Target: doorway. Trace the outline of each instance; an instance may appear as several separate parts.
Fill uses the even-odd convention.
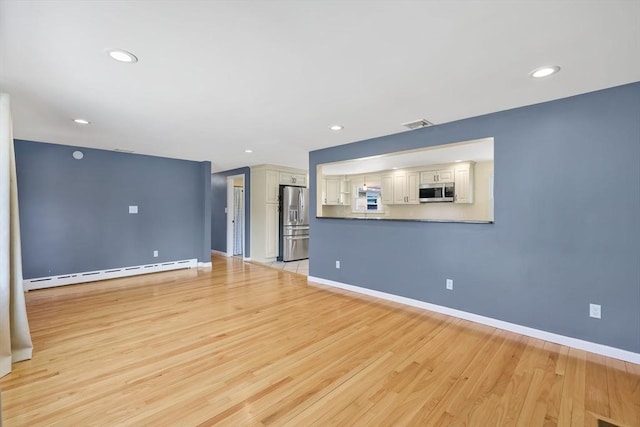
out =
[[[227,256],[239,256],[244,257],[245,247],[245,195],[244,174],[240,175],[235,175],[227,177],[227,238],[226,252]]]

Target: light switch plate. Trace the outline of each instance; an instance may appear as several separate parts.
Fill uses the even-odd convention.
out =
[[[138,206],[129,206],[129,213],[132,214],[137,214],[138,212]]]
[[[453,290],[453,280],[451,279],[446,279],[446,289],[449,290]]]
[[[159,253],[158,250],[154,250],[153,253],[153,257],[158,257]]]

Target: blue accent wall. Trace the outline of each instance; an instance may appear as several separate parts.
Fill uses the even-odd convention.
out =
[[[223,252],[227,252],[227,215],[224,208],[227,207],[227,177],[237,175],[244,175],[245,226],[245,244],[244,257],[250,258],[250,195],[251,187],[250,178],[251,174],[248,166],[227,171],[215,173],[211,176],[211,192],[212,196],[211,201],[212,212],[211,219],[211,249]]]
[[[211,163],[180,160],[53,144],[17,140],[15,144],[23,258],[23,274],[26,279],[152,263],[196,258],[201,262],[210,263],[210,186]],[[76,149],[82,151],[85,157],[78,161],[71,156]],[[138,205],[138,214],[128,214],[129,205]],[[159,257],[153,257],[153,250],[159,250]]]
[[[311,192],[317,192],[316,169],[318,164],[479,138],[494,137],[495,173],[495,224],[432,223],[311,218],[310,276],[331,280],[411,298],[579,339],[640,353],[640,82],[592,93],[311,152],[310,156]],[[602,304],[602,320],[589,318],[589,303]],[[454,279],[454,291],[445,290],[446,278]],[[311,197],[312,212],[316,212],[316,197]],[[341,269],[335,269],[335,260],[341,260]]]

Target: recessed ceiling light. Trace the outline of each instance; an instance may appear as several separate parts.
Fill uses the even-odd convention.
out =
[[[75,123],[85,125],[90,124],[90,122],[84,119],[78,118],[73,120]]]
[[[110,57],[115,60],[120,62],[129,63],[134,63],[138,61],[137,57],[131,53],[124,50],[118,49],[108,49],[107,52]]]
[[[344,126],[340,125],[333,125],[329,128],[333,131],[340,131],[344,129]]]
[[[529,73],[530,76],[534,78],[541,78],[553,75],[560,71],[560,67],[558,66],[544,66],[546,67],[541,67],[534,70]]]
[[[464,160],[455,160],[455,162],[461,162]]]
[[[254,151],[250,149],[245,149],[245,151],[244,149],[245,153],[251,153]]]

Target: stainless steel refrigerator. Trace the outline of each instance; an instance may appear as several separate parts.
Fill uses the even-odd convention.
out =
[[[284,261],[290,261],[308,258],[309,238],[309,218],[308,199],[309,201],[308,189],[302,187],[286,186],[281,186],[279,199],[280,203],[280,243],[279,260]]]

